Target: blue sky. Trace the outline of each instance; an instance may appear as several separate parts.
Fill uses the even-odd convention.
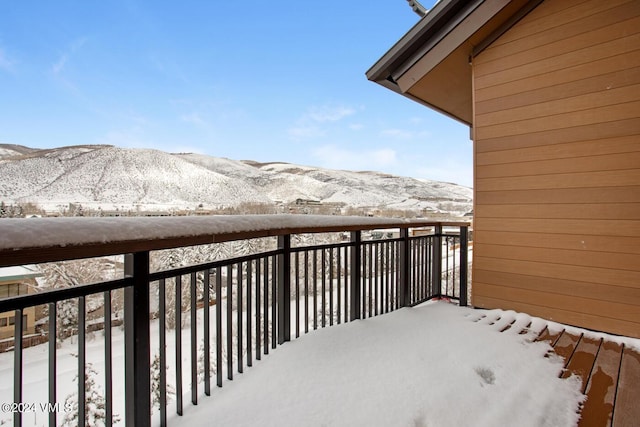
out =
[[[45,1],[25,0],[0,4],[0,142],[42,148],[81,144],[111,144],[123,147],[154,148],[172,152],[195,152],[236,159],[279,161],[333,168],[379,171],[418,178],[437,179],[472,186],[472,148],[467,127],[366,80],[365,71],[420,19],[403,0],[326,0],[321,2],[272,0],[216,1],[145,1],[131,0],[93,1],[67,0]],[[429,8],[434,0],[423,0],[422,4]]]

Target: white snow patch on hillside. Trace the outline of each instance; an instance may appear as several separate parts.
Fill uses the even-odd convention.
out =
[[[0,199],[7,203],[32,202],[52,210],[73,202],[90,208],[159,210],[167,207],[178,209],[194,209],[200,206],[210,209],[250,203],[274,204],[279,202],[295,203],[297,199],[308,199],[324,203],[356,207],[389,207],[450,213],[454,215],[462,215],[472,209],[472,190],[458,185],[396,176],[374,172],[357,172],[327,169],[283,163],[270,163],[264,164],[220,158],[198,154],[171,154],[151,149],[127,149],[108,146],[77,146],[31,152],[27,155],[0,161]]]

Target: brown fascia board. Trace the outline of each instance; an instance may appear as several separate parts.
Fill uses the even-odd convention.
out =
[[[428,99],[419,98],[409,93],[405,83],[405,88],[401,87],[402,78],[408,72],[436,47],[440,49],[440,56],[443,52],[443,47],[450,54],[461,48],[469,49],[469,56],[477,54],[539,4],[543,0],[517,0],[513,2],[508,1],[476,0],[443,0],[438,3],[403,37],[380,59],[367,71],[366,75],[368,79],[410,99],[437,111],[464,124],[471,125],[469,121],[430,103]],[[474,40],[474,45],[465,47],[465,41],[461,44],[460,40],[454,42],[446,40],[474,13],[481,8],[486,2],[490,10],[502,3],[500,17],[491,25],[496,27],[491,34],[485,35],[485,39]],[[484,25],[495,19],[499,15],[495,11],[484,17]],[[438,66],[434,62],[431,67]],[[507,15],[501,13],[507,10]],[[508,9],[506,4],[511,4]]]
[[[368,80],[381,83],[391,78],[392,73],[413,56],[416,50],[422,46],[453,18],[464,5],[470,1],[467,0],[441,0],[415,25],[387,52],[366,72]]]
[[[367,79],[381,84],[386,80],[396,83],[392,75],[397,75],[398,71],[408,69],[421,57],[440,41],[460,22],[481,4],[485,0],[441,0],[426,15],[366,72]]]

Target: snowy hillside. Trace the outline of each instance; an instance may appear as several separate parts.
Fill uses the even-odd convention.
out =
[[[27,154],[36,150],[26,147],[18,145],[6,144],[0,144],[0,159]]]
[[[0,144],[0,200],[6,203],[33,202],[49,210],[71,203],[79,203],[88,208],[157,210],[174,209],[194,209],[200,205],[206,209],[237,206],[243,203],[295,203],[296,199],[312,200],[326,204],[356,207],[428,210],[461,215],[471,210],[472,189],[458,185],[389,175],[373,172],[356,172],[332,170],[281,163],[262,164],[249,161],[239,161],[196,154],[174,154],[148,149],[126,149],[109,146],[77,146],[43,150]]]

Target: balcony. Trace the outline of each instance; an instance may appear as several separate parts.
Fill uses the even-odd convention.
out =
[[[102,257],[110,260],[115,278],[0,300],[0,313],[11,313],[15,319],[12,350],[0,356],[13,358],[11,373],[1,372],[7,386],[0,389],[2,403],[49,405],[49,410],[27,406],[12,414],[14,425],[54,425],[95,416],[95,389],[101,389],[100,416],[105,425],[179,425],[207,418],[202,412],[212,393],[222,397],[230,380],[255,375],[247,372],[280,346],[313,331],[345,323],[360,336],[368,333],[365,324],[354,320],[374,318],[377,324],[393,324],[403,317],[417,322],[416,313],[426,313],[425,308],[407,309],[434,299],[450,299],[465,307],[468,299],[468,224],[367,218],[285,215],[201,217],[8,219],[0,221],[0,267]],[[561,348],[560,339],[545,325],[511,315],[473,312],[477,324],[495,325],[490,328],[544,341]],[[22,312],[35,308],[46,314],[37,353],[27,347]],[[188,251],[195,247],[204,260],[182,266],[171,250]],[[494,383],[492,371],[473,365],[483,387]],[[443,333],[456,340],[455,330],[440,324],[440,337],[429,344],[441,346]],[[61,322],[61,312],[72,307],[76,314],[72,327]],[[220,250],[231,243],[243,248],[242,252]],[[445,309],[437,304],[426,307],[432,314]],[[634,389],[621,389],[620,396],[634,395]],[[405,371],[429,369],[407,364]],[[580,338],[573,343],[571,354],[578,352]],[[347,328],[322,331],[325,337]],[[419,347],[400,349],[399,354],[411,353]],[[335,354],[347,349],[331,348],[326,355]],[[443,314],[439,323],[455,317]],[[382,346],[393,346],[394,338]],[[627,363],[632,374],[635,365]]]
[[[167,424],[167,394],[175,396],[176,413],[184,413],[183,386],[190,386],[192,404],[197,404],[200,383],[208,396],[213,385],[223,386],[223,378],[230,380],[285,342],[319,328],[375,316],[437,297],[457,298],[466,305],[467,249],[467,225],[366,218],[295,216],[228,216],[220,217],[164,218],[99,218],[4,220],[0,223],[0,265],[7,266],[101,257],[123,257],[124,273],[114,279],[0,300],[0,312],[15,313],[13,348],[13,402],[29,402],[24,379],[32,375],[25,371],[23,312],[33,307],[46,308],[47,380],[48,393],[39,400],[54,405],[66,397],[59,391],[69,387],[58,383],[59,374],[58,345],[49,330],[77,340],[77,402],[88,400],[87,381],[94,380],[87,368],[87,345],[95,346],[95,337],[88,345],[89,325],[103,329],[103,355],[104,415],[108,426],[114,418],[114,388],[125,396],[124,420],[127,425],[149,425],[152,405],[151,388],[157,397],[158,423]],[[150,261],[155,251],[204,245],[209,251],[226,242],[250,242],[258,238],[267,239],[265,249],[223,259],[153,272]],[[124,329],[121,335],[114,326],[118,310],[111,306],[115,293],[124,292]],[[70,334],[59,319],[63,304],[77,310],[77,319]],[[115,335],[124,342],[124,381],[115,376],[114,349],[123,350]],[[103,305],[102,318],[88,319],[88,303],[94,305]],[[333,236],[324,244],[306,244],[318,235]],[[86,418],[85,405],[76,405],[78,419]],[[52,426],[60,421],[53,410],[48,421]],[[15,413],[14,424],[20,426],[23,414]],[[166,378],[169,365],[174,378]],[[154,371],[158,374],[152,386]],[[410,235],[420,229],[420,235]]]

